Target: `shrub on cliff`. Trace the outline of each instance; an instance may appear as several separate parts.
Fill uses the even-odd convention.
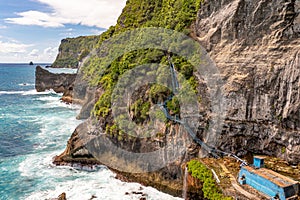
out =
[[[217,187],[212,173],[205,165],[200,162],[196,160],[193,160],[188,163],[188,172],[191,173],[192,177],[199,179],[203,184],[203,186],[202,190],[204,194],[204,197],[210,200],[232,200],[232,198],[230,197],[226,197],[222,194],[221,190]]]

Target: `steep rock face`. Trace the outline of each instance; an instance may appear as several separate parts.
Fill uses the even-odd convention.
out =
[[[35,78],[36,76],[35,85],[35,89],[39,92],[44,92],[42,91],[53,89],[55,92],[60,93],[64,93],[65,91],[66,95],[68,92],[73,90],[74,83],[77,75],[75,74],[63,74],[65,73],[60,74],[56,74],[52,73],[45,69],[39,66],[36,67]]]
[[[76,166],[80,165],[89,166],[95,164],[103,164],[109,167],[117,173],[119,178],[126,181],[130,181],[139,182],[148,186],[152,186],[160,190],[175,196],[182,196],[182,189],[184,169],[185,163],[193,158],[198,157],[200,150],[199,146],[193,142],[183,126],[171,122],[166,124],[164,121],[155,121],[152,128],[158,132],[151,137],[134,137],[128,134],[119,135],[113,131],[106,130],[114,121],[111,112],[106,118],[101,117],[97,119],[93,116],[77,127],[68,142],[66,150],[60,155],[55,157],[53,163],[57,165],[67,165]],[[140,90],[136,91],[130,100],[134,103],[136,99],[145,98],[148,92],[147,87],[142,87]],[[188,191],[188,195],[201,198],[201,185],[192,185]],[[199,120],[197,117],[189,119],[189,124],[197,124]],[[102,90],[98,89],[95,96],[96,100],[103,94]],[[129,115],[134,119],[134,114],[129,111]],[[143,134],[143,131],[137,131],[137,134]],[[146,122],[140,126],[147,126]],[[201,84],[198,89],[203,89]],[[135,155],[139,155],[137,160]]]
[[[79,70],[76,77],[73,90],[71,94],[72,100],[73,103],[81,105],[82,107],[78,116],[76,117],[79,119],[88,119],[94,106],[95,102],[103,92],[101,89],[97,89],[96,87],[91,87],[85,79],[83,73]]]
[[[205,1],[199,13],[195,29],[197,39],[205,47],[216,64],[225,80],[224,93],[227,99],[227,118],[222,132],[220,136],[218,146],[225,150],[237,153],[242,155],[249,151],[255,153],[259,153],[283,157],[288,161],[295,164],[300,162],[300,117],[299,113],[300,75],[300,1],[290,0],[257,0],[251,1],[241,0],[213,1]]]

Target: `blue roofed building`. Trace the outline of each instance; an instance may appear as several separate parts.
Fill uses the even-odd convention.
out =
[[[284,200],[297,200],[299,193],[299,182],[292,180],[292,179],[265,168],[263,168],[264,164],[264,157],[254,157],[254,161],[253,166],[243,166],[239,173],[239,183],[243,185],[246,184],[252,187],[268,196],[273,200],[277,199]]]

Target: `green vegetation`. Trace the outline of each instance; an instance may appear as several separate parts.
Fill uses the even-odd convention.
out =
[[[198,9],[199,10],[202,0],[128,0],[123,12],[119,18],[116,26],[116,30],[124,30],[133,28],[148,27],[162,27],[179,31],[185,31],[185,29],[188,29],[192,22],[195,20]]]
[[[54,67],[74,68],[78,67],[78,63],[84,59],[90,52],[95,46],[98,40],[99,36],[80,36],[82,37],[62,39],[59,49],[59,53],[55,61],[52,65]]]
[[[83,61],[83,59],[89,55],[90,52],[91,51],[86,48],[84,48],[81,52],[78,58],[79,61]]]
[[[166,87],[162,85],[158,84],[153,84],[150,89],[150,95],[151,101],[155,104],[163,102],[163,100],[167,98],[171,93],[170,89],[169,89]]]
[[[55,62],[54,62],[52,66],[54,67],[63,68],[77,68],[78,66],[78,61],[77,59],[73,57],[68,56],[64,58],[57,58]]]
[[[149,118],[149,112],[151,105],[149,101],[143,102],[143,100],[141,99],[139,99],[131,105],[131,111],[133,112],[136,119],[133,119],[137,122],[135,123],[142,123]]]
[[[115,48],[105,48],[104,41],[127,30],[131,30],[136,28],[153,27],[161,27],[171,29],[185,33],[187,36],[190,32],[190,27],[193,21],[195,21],[197,13],[203,0],[128,0],[124,9],[118,20],[116,26],[112,26],[105,32],[97,38],[97,43],[95,46],[96,51],[85,64],[84,69],[85,78],[88,79],[90,84],[95,86],[99,86],[105,91],[96,103],[92,114],[97,117],[108,117],[111,113],[111,100],[113,91],[120,77],[128,70],[141,65],[149,63],[156,63],[168,66],[167,52],[155,49],[151,49],[135,50],[120,56],[111,62],[107,61],[105,56],[112,50],[114,54],[127,47],[120,45]],[[152,105],[164,101],[171,95],[171,91],[166,87],[159,84],[153,84],[150,88],[148,92],[149,97],[140,99],[134,102],[130,107],[130,111],[134,113],[136,123],[145,123],[149,118],[149,110]],[[197,81],[193,74],[195,69],[189,62],[178,56],[173,55],[172,58],[177,71],[181,74],[186,81],[186,85],[190,85],[196,94]],[[94,44],[92,38],[89,42],[90,46],[78,47],[78,52],[75,53],[77,60],[82,60],[90,51]],[[176,115],[180,114],[179,100],[175,98],[166,103],[172,115]],[[73,45],[66,42],[64,45],[64,50]],[[157,112],[157,115],[166,121],[162,112]],[[110,133],[116,131],[116,129],[111,130],[111,124],[106,131]],[[162,82],[166,78],[161,75]],[[153,35],[149,35],[150,40]]]
[[[162,27],[172,29],[183,32],[190,27],[191,23],[196,19],[197,12],[200,7],[202,0],[149,0],[128,0],[124,9],[118,20],[117,25],[111,27],[101,35],[98,41],[97,48],[102,45],[103,41],[113,36],[130,29],[148,27]],[[134,65],[146,63],[150,61],[155,61],[159,63],[162,61],[162,57],[154,54],[160,54],[164,52],[157,50],[150,49],[147,51],[141,50],[138,52],[134,52],[136,58],[128,60],[129,55],[122,55],[123,59],[121,59],[115,64],[123,66],[129,63]],[[85,71],[86,77],[90,79],[91,83],[95,85],[99,84],[99,80],[101,79],[102,73],[97,73],[104,64],[102,59],[100,59],[96,56],[89,61],[89,63],[85,67]],[[152,60],[154,56],[156,60]]]
[[[284,154],[286,151],[286,147],[282,147],[281,149],[281,153]]]
[[[188,172],[191,173],[192,177],[199,179],[203,184],[203,186],[202,190],[204,194],[204,198],[206,198],[210,200],[232,200],[232,198],[230,197],[226,197],[222,194],[221,190],[217,187],[212,173],[205,165],[200,162],[196,160],[193,160],[188,163]]]
[[[179,115],[180,113],[180,106],[178,98],[174,97],[175,98],[171,98],[173,99],[167,102],[167,107],[169,110],[171,115]]]

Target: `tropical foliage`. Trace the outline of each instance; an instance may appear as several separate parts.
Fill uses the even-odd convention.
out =
[[[161,27],[171,29],[182,32],[188,35],[190,32],[190,26],[196,18],[197,12],[200,7],[202,0],[128,0],[124,9],[118,20],[117,25],[111,27],[98,38],[98,42],[96,46],[96,53],[86,63],[84,67],[85,78],[89,81],[91,85],[100,86],[105,91],[95,105],[93,112],[93,116],[106,117],[111,114],[111,100],[113,91],[120,77],[127,71],[141,65],[149,63],[159,63],[168,66],[167,52],[156,49],[150,49],[136,50],[126,53],[109,63],[106,63],[104,57],[110,49],[105,49],[104,41],[127,30],[146,27]],[[130,108],[136,117],[137,123],[143,123],[149,119],[149,110],[152,105],[166,99],[172,92],[167,88],[158,84],[153,84],[149,89],[149,97],[146,102],[139,98]],[[179,56],[173,55],[172,57],[176,70],[181,73],[196,92],[197,83],[196,79],[193,75],[194,69],[190,63]],[[176,115],[180,114],[179,101],[175,98],[170,101],[167,104],[171,114]],[[112,133],[117,130],[113,125],[108,125],[107,130]],[[113,51],[118,51],[125,47],[120,45]],[[85,49],[82,53],[86,54]]]

